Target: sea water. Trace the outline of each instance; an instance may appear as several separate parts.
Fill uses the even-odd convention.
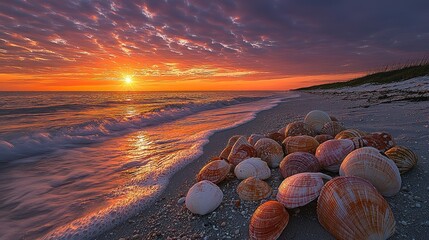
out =
[[[170,177],[184,166],[201,156],[203,147],[214,132],[240,125],[253,119],[258,112],[275,107],[281,100],[298,96],[287,92],[0,92],[0,239],[32,239],[36,238],[57,239],[86,239],[94,237],[131,217],[153,202],[167,185]]]

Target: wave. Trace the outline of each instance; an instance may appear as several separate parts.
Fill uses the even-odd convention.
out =
[[[178,119],[196,113],[207,110],[215,109],[238,104],[257,101],[267,97],[238,97],[227,100],[221,100],[205,103],[191,102],[180,104],[171,104],[131,117],[99,119],[71,126],[58,128],[45,131],[34,132],[21,136],[10,137],[12,139],[0,139],[0,162],[10,162],[19,159],[50,152],[60,149],[78,147],[87,144],[104,141],[112,137],[118,136],[146,127],[160,124]],[[70,107],[81,107],[79,106],[67,106]]]
[[[40,107],[22,108],[18,108],[14,109],[8,108],[0,109],[0,116],[10,115],[25,114],[36,114],[47,113],[51,113],[64,110],[68,110],[75,111],[84,109],[90,107],[96,107],[105,106],[103,105],[93,105],[91,106],[83,104],[63,104],[61,105],[57,105]]]

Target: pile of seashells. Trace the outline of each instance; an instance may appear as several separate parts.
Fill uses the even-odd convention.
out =
[[[249,239],[277,239],[286,227],[290,218],[287,209],[303,206],[317,199],[317,213],[320,224],[337,239],[386,239],[393,235],[395,230],[395,219],[387,202],[383,197],[395,196],[401,189],[401,175],[417,164],[417,155],[404,146],[396,146],[391,134],[384,132],[367,133],[356,129],[347,129],[335,118],[320,110],[315,110],[308,113],[303,121],[292,122],[277,132],[266,135],[254,134],[247,138],[243,136],[232,136],[218,158],[213,160],[203,167],[197,176],[197,183],[189,189],[185,200],[186,206],[192,213],[204,215],[213,211],[222,203],[223,193],[217,184],[224,180],[232,170],[237,178],[242,180],[236,189],[241,201],[255,201],[269,197],[272,193],[272,188],[265,180],[271,177],[271,168],[279,168],[281,175],[285,178],[278,188],[277,201],[270,200],[260,205],[255,211],[250,219],[249,232]]]

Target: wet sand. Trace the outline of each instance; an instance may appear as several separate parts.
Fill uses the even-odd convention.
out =
[[[217,133],[210,137],[208,144],[204,146],[204,154],[189,165],[174,175],[165,191],[154,205],[117,227],[101,235],[95,239],[248,239],[248,226],[250,218],[257,206],[270,199],[275,199],[278,187],[283,179],[277,168],[272,170],[272,176],[267,181],[273,189],[273,194],[268,198],[260,201],[250,202],[240,201],[235,190],[239,182],[232,174],[219,185],[224,194],[224,198],[219,208],[213,212],[204,216],[192,214],[180,200],[195,182],[195,176],[204,165],[214,156],[218,156],[231,136],[239,134],[248,136],[253,133],[267,133],[276,131],[292,121],[302,120],[309,111],[316,109],[323,110],[336,117],[348,128],[357,128],[368,132],[383,131],[391,133],[397,144],[411,148],[419,156],[419,162],[415,168],[402,176],[402,190],[395,196],[387,199],[396,218],[396,232],[392,239],[426,239],[429,228],[429,205],[427,204],[429,193],[428,159],[429,155],[429,101],[412,102],[408,101],[396,101],[383,103],[364,99],[349,93],[346,98],[333,94],[318,94],[300,93],[302,97],[289,100],[272,109],[260,112],[254,120],[240,126]],[[316,211],[316,200],[306,206],[294,209],[288,209],[291,216],[289,223],[279,239],[334,239],[318,222]]]

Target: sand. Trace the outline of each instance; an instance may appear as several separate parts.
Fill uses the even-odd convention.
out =
[[[427,231],[429,231],[429,207],[427,203],[429,192],[428,156],[429,150],[429,101],[387,101],[383,98],[384,103],[371,100],[370,102],[356,94],[350,93],[344,95],[320,93],[316,94],[301,93],[301,98],[289,100],[272,109],[259,113],[255,119],[240,126],[214,134],[204,148],[204,154],[182,170],[175,174],[166,190],[154,205],[117,227],[103,234],[95,239],[248,239],[248,225],[250,218],[257,206],[269,199],[275,199],[278,187],[283,180],[277,168],[272,170],[272,177],[266,181],[274,188],[273,194],[268,198],[260,201],[250,202],[240,201],[235,190],[239,182],[232,174],[219,185],[225,195],[221,206],[213,212],[204,216],[194,215],[187,210],[181,199],[195,182],[195,176],[204,165],[214,156],[218,156],[231,136],[240,134],[248,136],[253,133],[265,133],[276,131],[290,122],[302,119],[310,111],[316,109],[323,110],[336,117],[347,127],[360,129],[369,132],[386,131],[392,134],[397,144],[411,148],[419,157],[419,162],[415,168],[402,176],[402,190],[394,197],[386,198],[392,208],[396,221],[396,232],[391,239],[427,239]],[[288,210],[291,216],[289,224],[283,232],[279,239],[334,239],[318,222],[316,211],[316,202],[314,201],[306,206]]]

